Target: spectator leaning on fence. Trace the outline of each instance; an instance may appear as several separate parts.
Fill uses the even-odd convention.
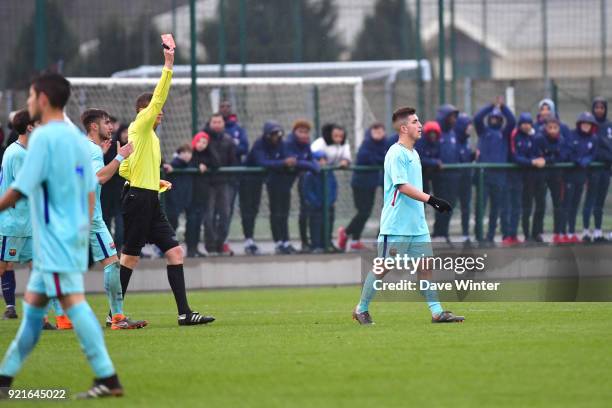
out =
[[[210,175],[210,185],[204,218],[205,232],[205,247],[208,252],[226,255],[234,255],[226,241],[229,232],[231,196],[234,180],[233,176],[225,174]],[[219,167],[233,166],[237,164],[235,144],[231,136],[225,132],[225,123],[223,117],[220,113],[214,113],[203,131],[210,136],[209,147],[211,154],[217,158]]]
[[[198,250],[201,235],[200,234],[203,218],[206,213],[210,194],[211,177],[205,173],[215,170],[219,167],[219,161],[214,151],[209,148],[210,138],[208,134],[204,132],[198,132],[193,138],[191,144],[193,154],[191,159],[190,166],[197,169],[199,174],[193,176],[191,180],[192,186],[192,197],[188,204],[186,229],[185,238],[187,246],[187,257],[204,257],[206,255]]]
[[[324,213],[326,204],[328,216],[332,214],[337,195],[337,182],[333,171],[324,172],[324,175],[317,171],[310,170],[303,175],[303,185],[301,191],[303,198],[305,209],[308,215],[310,234],[310,240],[313,253],[321,253],[325,252],[326,248],[324,229]],[[318,163],[322,168],[327,165],[326,155],[324,151],[318,151],[312,154]],[[325,184],[327,184],[328,196],[328,202],[324,203],[324,192]]]
[[[360,166],[376,166],[380,169],[372,170],[355,170],[352,175],[351,183],[354,205],[357,210],[357,214],[353,217],[347,227],[339,227],[338,232],[338,246],[341,251],[346,250],[349,237],[353,241],[349,247],[353,250],[361,250],[366,248],[360,240],[366,223],[372,212],[378,187],[382,186],[383,180],[382,168],[387,148],[387,139],[384,125],[380,122],[376,122],[365,132],[364,139],[357,153],[356,161],[356,165]]]
[[[598,97],[593,100],[592,107],[592,112],[597,124],[596,147],[596,160],[604,163],[605,167],[593,168],[589,169],[587,184],[587,189],[583,211],[583,221],[584,231],[583,241],[589,242],[592,240],[599,242],[607,241],[602,232],[603,209],[608,192],[611,172],[610,167],[612,160],[612,123],[607,118],[607,102],[604,98]],[[592,236],[589,229],[591,211],[593,214],[595,227]]]
[[[349,166],[351,162],[351,156],[350,147],[347,138],[347,133],[345,128],[337,124],[327,124],[322,127],[322,136],[313,142],[311,149],[313,153],[322,150],[326,152],[327,161],[330,166],[338,166],[345,168]],[[333,210],[330,216],[329,241],[330,243],[335,217],[335,213]],[[335,252],[340,250],[331,244],[330,246]]]
[[[461,215],[462,239],[464,243],[470,243],[469,232],[470,209],[472,196],[472,179],[473,173],[472,169],[463,169],[458,171],[460,173],[458,185],[458,197],[461,207]],[[470,116],[464,113],[460,113],[457,118],[455,125],[455,131],[459,152],[460,162],[464,164],[472,163],[475,159],[475,153],[471,148],[469,144],[469,139],[473,128],[472,124],[472,120]]]
[[[459,147],[454,129],[459,111],[452,105],[446,104],[439,107],[437,112],[436,119],[442,131],[439,141],[440,155],[440,159],[443,165],[460,163]],[[434,194],[449,202],[452,207],[455,206],[458,194],[458,184],[461,173],[457,170],[444,170],[437,179],[437,183],[434,184]],[[431,237],[434,242],[437,239],[450,242],[449,232],[449,228],[452,212],[448,212],[442,213],[436,212],[433,230]]]
[[[125,179],[120,176],[117,171],[108,182],[102,185],[101,194],[101,206],[103,215],[103,219],[109,230],[113,231],[114,241],[117,248],[121,248],[123,244],[123,218],[121,208],[121,193],[125,183]],[[117,153],[117,141],[122,146],[128,143],[128,126],[121,123],[113,135],[112,142],[109,149],[104,156],[104,161],[105,165],[111,162],[115,157]]]
[[[232,109],[232,104],[229,100],[225,100],[220,103],[219,112],[223,117],[225,124],[225,131],[232,139],[235,145],[236,165],[243,165],[245,161],[249,146],[247,131],[238,123],[237,115]],[[240,181],[243,175],[235,175],[232,179],[232,181],[229,186],[230,202],[229,224],[231,224],[234,210],[236,197],[239,193],[240,187]],[[223,247],[228,249],[227,237]]]
[[[294,171],[298,160],[294,157],[289,157],[286,152],[285,145],[282,140],[284,133],[283,129],[277,122],[269,121],[264,124],[262,137],[255,142],[249,156],[249,161],[255,165],[263,167],[267,170],[266,183],[270,212],[270,222],[273,241],[275,242],[275,253],[280,254],[292,254],[297,252],[289,240],[288,218],[290,209],[292,176],[288,170]]]
[[[309,121],[302,119],[297,119],[292,126],[292,131],[287,137],[285,144],[286,153],[290,157],[295,157],[297,161],[296,168],[317,173],[320,169],[318,163],[313,158],[310,143],[310,132],[312,127]],[[296,177],[298,178],[298,189],[300,198],[299,213],[299,230],[301,242],[301,253],[309,253],[311,248],[308,236],[308,214],[305,207],[302,191],[302,186],[304,171],[293,173],[292,185]]]
[[[547,190],[549,190],[553,207],[553,243],[559,244],[564,242],[564,237],[562,231],[564,220],[564,214],[561,201],[563,188],[563,169],[549,167],[540,170],[536,173],[535,200],[535,206],[533,228],[533,236],[541,236],[543,233],[543,226],[546,203],[546,196]],[[551,165],[565,161],[564,160],[562,148],[565,140],[561,134],[559,120],[554,117],[548,119],[541,131],[537,134],[534,142],[539,156],[543,157],[547,165]]]
[[[516,122],[515,116],[505,104],[502,97],[498,97],[495,103],[490,104],[480,109],[474,117],[474,126],[479,137],[478,144],[478,161],[484,163],[507,163],[509,156],[509,139]],[[481,205],[483,212],[488,201],[490,205],[488,230],[485,239],[490,242],[494,242],[498,218],[502,219],[502,234],[507,226],[503,224],[506,217],[507,207],[506,202],[508,197],[505,193],[507,179],[507,170],[501,169],[485,169],[483,197],[484,201]],[[477,210],[477,219],[482,216]]]
[[[440,175],[440,170],[442,167],[442,162],[440,158],[440,145],[439,140],[442,132],[438,123],[434,121],[427,121],[422,128],[423,137],[416,141],[415,148],[419,154],[422,166],[423,184],[423,191],[427,194],[433,194],[434,187],[438,182],[437,180]]]
[[[534,139],[535,133],[532,116],[527,112],[522,112],[519,117],[517,128],[512,132],[510,143],[510,155],[512,162],[520,166],[520,169],[513,169],[508,172],[507,182],[507,189],[509,210],[507,212],[507,229],[503,238],[502,243],[506,245],[511,245],[521,242],[517,239],[519,218],[522,213],[522,226],[526,241],[532,239],[542,242],[541,237],[531,236],[530,231],[530,219],[532,210],[536,184],[535,179],[538,170],[534,171],[533,168],[542,168],[545,164],[545,160],[536,148]]]
[[[534,126],[536,132],[540,132],[545,125],[548,118],[555,118],[559,120],[560,125],[561,133],[566,139],[571,131],[569,127],[559,119],[559,115],[556,109],[556,106],[553,100],[548,98],[546,98],[541,100],[538,104],[538,113],[536,118],[536,122]]]
[[[579,242],[580,240],[575,232],[575,227],[577,214],[584,186],[587,180],[588,168],[595,158],[596,148],[596,141],[597,123],[593,115],[589,112],[583,112],[578,117],[576,123],[576,127],[565,141],[564,145],[565,153],[563,154],[567,161],[574,163],[576,167],[565,170],[565,185],[563,203],[567,228],[562,230],[568,234],[566,241],[571,242]]]
[[[190,204],[192,196],[192,179],[193,175],[185,173],[175,173],[175,170],[183,170],[191,167],[192,151],[190,144],[184,144],[178,147],[171,162],[171,170],[168,175],[168,179],[172,184],[173,188],[166,193],[165,209],[168,220],[176,232],[178,225],[178,219],[181,214],[185,212]]]

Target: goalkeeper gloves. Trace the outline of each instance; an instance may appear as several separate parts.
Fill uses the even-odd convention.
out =
[[[446,201],[442,199],[434,197],[433,195],[430,195],[430,198],[428,199],[427,204],[431,205],[435,210],[441,213],[448,212],[450,212],[452,209],[451,205]]]

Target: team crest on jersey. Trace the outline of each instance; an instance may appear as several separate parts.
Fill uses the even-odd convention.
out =
[[[16,249],[9,249],[9,255],[12,256],[16,256],[17,252]]]

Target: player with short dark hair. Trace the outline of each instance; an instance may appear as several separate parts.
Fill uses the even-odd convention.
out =
[[[201,315],[190,308],[187,300],[183,266],[183,251],[176,240],[174,231],[160,205],[159,194],[171,188],[171,183],[160,179],[161,153],[160,142],[155,132],[163,117],[162,109],[169,93],[174,59],[174,49],[165,48],[164,53],[165,62],[160,79],[153,93],[146,93],[139,96],[136,102],[137,116],[128,128],[128,139],[135,146],[132,155],[121,163],[119,173],[130,184],[124,190],[122,204],[124,219],[124,242],[120,262],[120,277],[124,297],[133,270],[138,263],[142,247],[148,242],[155,244],[165,255],[167,262],[167,277],[177,305],[179,325],[198,325],[213,322],[214,317]]]
[[[113,239],[103,219],[100,200],[101,186],[112,178],[118,169],[121,162],[133,152],[133,146],[130,142],[121,147],[118,141],[117,154],[113,160],[105,166],[103,156],[110,146],[113,126],[108,113],[104,110],[92,108],[84,111],[81,116],[81,120],[90,141],[89,147],[93,169],[98,181],[96,188],[96,200],[90,235],[90,245],[93,262],[100,262],[104,271],[104,287],[109,303],[112,317],[110,327],[115,330],[141,328],[146,326],[148,322],[141,320],[132,320],[123,314],[123,298],[119,267],[119,260]]]
[[[33,120],[40,119],[42,125],[31,135],[23,167],[28,170],[19,173],[16,180],[0,200],[0,212],[15,205],[20,198],[28,196],[31,214],[34,252],[33,267],[24,297],[24,316],[21,325],[0,366],[0,392],[11,386],[13,379],[38,341],[42,329],[46,306],[50,298],[58,298],[73,324],[81,346],[95,374],[94,384],[90,390],[77,396],[81,398],[92,398],[123,395],[123,390],[105,345],[101,328],[93,312],[85,299],[83,275],[87,270],[90,222],[94,207],[96,179],[93,173],[86,139],[75,127],[65,122],[63,109],[70,95],[70,83],[59,74],[45,74],[31,83],[28,101],[28,110]]]
[[[414,146],[416,142],[421,136],[422,126],[414,108],[405,107],[395,110],[392,117],[393,125],[399,136],[398,142],[392,145],[385,156],[384,169],[384,203],[381,216],[380,233],[378,238],[379,256],[383,258],[395,252],[400,256],[404,254],[413,257],[424,257],[432,256],[431,240],[425,216],[423,203],[430,204],[437,212],[448,212],[452,209],[449,203],[422,191],[422,170],[419,155]],[[375,281],[383,278],[386,272],[376,276],[371,270],[365,280],[360,301],[353,311],[353,319],[363,325],[369,325],[374,323],[369,312],[369,304],[375,293]],[[432,315],[432,323],[457,322],[463,321],[464,317],[455,315],[451,312],[443,310],[435,290],[423,291]],[[418,270],[419,279],[428,279],[432,271]]]

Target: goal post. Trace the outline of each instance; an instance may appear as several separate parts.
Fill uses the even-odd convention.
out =
[[[292,124],[298,118],[309,119],[317,128],[313,129],[313,138],[320,133],[320,127],[326,122],[335,122],[347,128],[350,145],[355,153],[362,141],[365,130],[375,119],[364,97],[362,77],[328,77],[322,78],[285,77],[251,78],[197,78],[197,107],[199,128],[203,128],[211,114],[216,111],[221,100],[230,99],[240,123],[247,131],[250,145],[260,136],[263,124],[268,120],[277,120],[289,134]],[[130,123],[136,115],[135,102],[138,95],[144,92],[152,92],[157,82],[158,78],[69,78],[72,86],[72,96],[65,110],[70,118],[78,118],[85,109],[94,107],[106,110],[122,123]],[[168,160],[179,145],[189,142],[192,136],[191,78],[174,78],[164,109],[164,119],[158,131],[163,155]]]

